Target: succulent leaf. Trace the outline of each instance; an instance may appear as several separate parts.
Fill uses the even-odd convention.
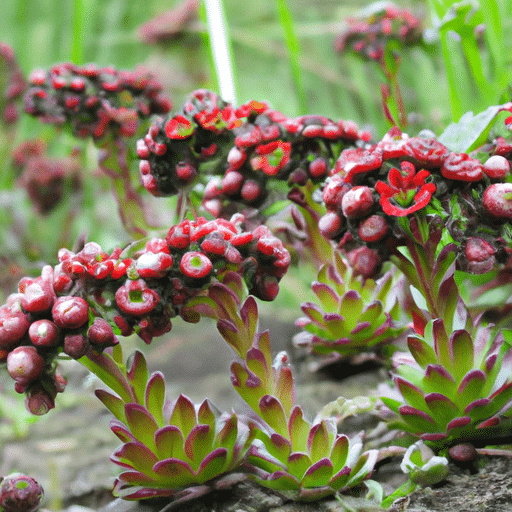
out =
[[[165,400],[165,382],[163,374],[160,372],[154,372],[148,380],[145,392],[145,406],[147,410],[152,412],[153,416],[159,427],[164,426],[164,419],[163,412]]]
[[[127,425],[134,437],[142,443],[152,450],[156,449],[154,442],[154,436],[158,428],[156,421],[146,408],[138,404],[129,403],[125,405],[125,412]]]

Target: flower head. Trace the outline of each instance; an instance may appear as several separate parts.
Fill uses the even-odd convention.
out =
[[[396,168],[392,168],[388,175],[388,184],[378,180],[375,186],[380,195],[380,203],[385,213],[389,215],[399,217],[406,216],[425,207],[429,202],[436,189],[435,183],[425,183],[425,179],[431,174],[424,169],[417,173],[412,163],[405,161],[401,163],[401,172]]]

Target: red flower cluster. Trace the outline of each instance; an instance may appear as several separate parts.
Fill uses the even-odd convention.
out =
[[[18,183],[25,188],[30,199],[37,211],[43,215],[49,213],[60,203],[66,192],[70,191],[76,193],[82,189],[82,183],[79,162],[75,155],[65,158],[50,158],[46,153],[46,144],[41,140],[31,140],[20,144],[13,153],[13,163],[23,171]]]
[[[420,20],[406,10],[401,11],[391,4],[383,6],[379,3],[376,11],[364,14],[361,18],[353,18],[346,20],[348,27],[337,39],[335,43],[335,49],[339,52],[351,51],[369,60],[379,61],[383,59],[386,46],[391,40],[399,42],[402,46],[418,44],[421,37]]]
[[[53,407],[56,393],[64,390],[65,382],[55,371],[53,360],[61,351],[77,359],[94,350],[100,351],[117,343],[116,335],[128,335],[136,331],[145,342],[150,343],[153,337],[171,330],[171,319],[180,313],[183,305],[209,285],[216,275],[227,270],[234,270],[242,274],[252,294],[264,300],[273,300],[278,292],[278,283],[290,265],[290,255],[281,242],[263,225],[250,232],[243,232],[239,227],[244,218],[239,214],[231,222],[223,219],[208,221],[203,218],[192,221],[186,220],[170,229],[165,239],[155,238],[148,240],[142,250],[116,249],[108,255],[95,243],[89,242],[76,254],[66,249],[59,250],[59,263],[55,267],[45,266],[39,277],[21,279],[17,293],[12,294],[0,309],[0,358],[7,361],[7,368],[18,392],[27,394],[27,408],[37,414],[43,414]]]
[[[15,59],[13,49],[5,43],[0,42],[0,114],[3,120],[7,124],[13,124],[18,118],[18,112],[16,104],[23,94],[26,88],[26,84],[21,71]]]
[[[93,64],[80,67],[68,62],[51,67],[50,71],[38,70],[33,71],[29,79],[29,87],[25,95],[25,112],[38,117],[44,122],[60,125],[68,122],[76,136],[85,137],[92,135],[96,140],[102,137],[111,129],[116,136],[132,136],[136,133],[140,119],[144,119],[153,114],[165,114],[171,109],[171,103],[168,98],[161,94],[161,86],[151,74],[145,70],[127,71],[119,71],[111,67],[99,68]]]
[[[506,150],[506,141],[500,138],[489,146],[492,155],[484,164],[467,154],[452,152],[433,137],[409,137],[394,127],[378,143],[342,151],[323,189],[323,198],[327,212],[319,221],[319,229],[326,238],[337,240],[348,254],[363,247],[372,251],[371,258],[375,263],[374,268],[378,269],[380,261],[387,258],[390,251],[394,251],[397,244],[403,243],[396,218],[407,216],[424,208],[431,203],[434,195],[445,212],[445,217],[452,215],[451,199],[455,193],[460,199],[459,204],[464,207],[458,215],[460,219],[454,219],[447,224],[453,238],[460,243],[461,256],[457,260],[460,268],[477,270],[493,266],[486,259],[486,265],[472,263],[463,255],[466,239],[479,236],[478,230],[484,225],[486,232],[494,232],[495,243],[492,249],[492,263],[503,263],[510,257],[504,247],[501,225],[512,218],[512,193],[508,183],[498,183],[505,180],[510,171],[510,164],[506,157],[512,158],[512,149]],[[476,219],[468,224],[468,219]]]
[[[265,102],[250,101],[236,109],[211,92],[200,90],[194,92],[178,114],[158,121],[152,125],[144,139],[138,141],[137,152],[141,159],[140,168],[142,183],[153,195],[169,195],[190,184],[205,167],[211,176],[205,187],[203,196],[205,208],[217,217],[221,213],[223,200],[239,201],[257,207],[267,196],[267,183],[269,179],[288,180],[296,184],[304,184],[308,178],[318,181],[325,178],[334,162],[335,144],[352,144],[358,141],[369,141],[370,133],[360,131],[355,123],[340,121],[336,123],[322,116],[304,116],[291,119],[274,110]]]

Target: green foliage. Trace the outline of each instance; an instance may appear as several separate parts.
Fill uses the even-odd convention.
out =
[[[196,406],[184,394],[172,401],[166,400],[165,381],[160,371],[149,374],[144,355],[139,351],[134,352],[126,366],[123,362],[122,352],[118,344],[112,356],[105,354],[91,354],[82,362],[112,389],[118,392],[119,397],[101,388],[96,391],[97,396],[116,418],[111,423],[111,429],[124,444],[112,454],[111,460],[123,468],[114,485],[114,495],[135,500],[171,495],[175,501],[207,493],[217,485],[222,485],[218,479],[239,468],[255,434],[253,423],[241,420],[235,413],[223,414],[207,399]]]
[[[376,281],[372,279],[364,279],[354,274],[350,266],[338,252],[333,251],[333,265],[323,265],[318,274],[318,281],[312,282],[312,288],[320,304],[310,302],[301,304],[302,311],[308,316],[297,319],[296,324],[305,330],[294,339],[297,345],[306,347],[316,354],[336,353],[346,357],[356,355],[366,351],[378,350],[380,346],[398,337],[406,328],[398,324],[399,304],[393,297],[393,272],[388,272]]]

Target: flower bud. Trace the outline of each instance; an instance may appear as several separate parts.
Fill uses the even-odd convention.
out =
[[[59,297],[55,302],[52,309],[53,319],[56,325],[62,328],[74,329],[83,326],[88,320],[89,306],[85,300],[79,297],[67,296]]]
[[[342,213],[348,218],[358,218],[364,216],[369,213],[373,206],[374,202],[372,193],[369,187],[365,186],[356,186],[344,194],[341,203]]]
[[[7,368],[8,372],[13,379],[24,384],[32,381],[38,378],[42,373],[44,368],[45,362],[43,358],[38,352],[35,346],[20,346],[11,351],[7,358]]]
[[[4,478],[0,486],[0,505],[5,512],[35,512],[39,507],[44,494],[43,488],[38,484],[36,480],[31,477],[26,476],[20,473],[14,473]]]

